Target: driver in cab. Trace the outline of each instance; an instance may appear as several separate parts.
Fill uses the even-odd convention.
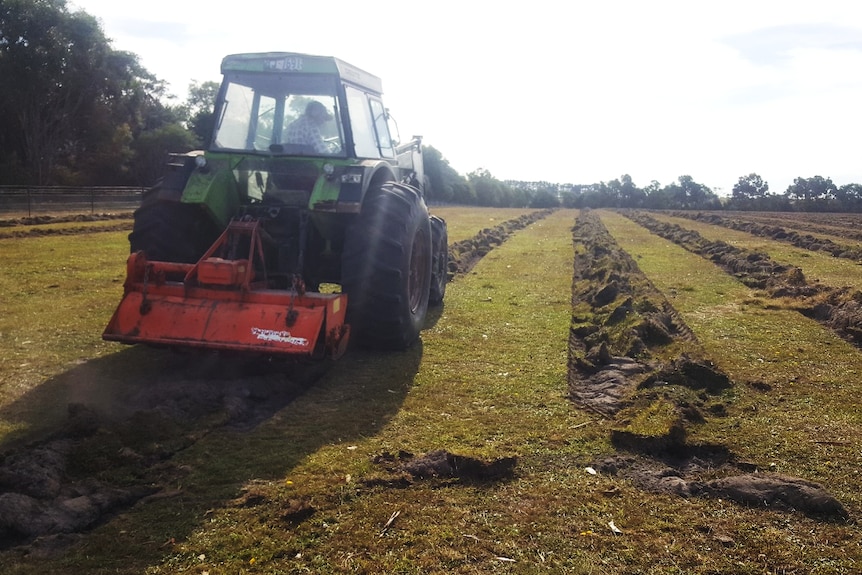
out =
[[[320,131],[321,126],[333,119],[332,115],[320,101],[312,100],[307,105],[304,113],[287,127],[285,137],[286,143],[306,146],[320,154],[333,154],[332,148],[325,143]]]

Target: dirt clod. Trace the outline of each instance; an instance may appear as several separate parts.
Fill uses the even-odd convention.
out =
[[[517,463],[517,457],[504,457],[490,461],[484,461],[471,457],[454,454],[446,450],[435,450],[422,456],[416,457],[409,453],[401,451],[397,457],[387,453],[376,456],[373,460],[376,464],[383,465],[391,473],[402,476],[406,473],[412,480],[437,479],[456,479],[466,482],[488,482],[504,480],[512,477]],[[377,480],[377,484],[383,483]]]
[[[839,519],[847,519],[849,514],[843,505],[818,484],[798,478],[781,475],[763,474],[746,474],[718,479],[699,486],[695,490],[697,495],[731,500],[747,505],[771,508],[787,511],[796,511],[812,516]]]
[[[727,454],[719,450],[711,454],[707,452],[672,460],[668,464],[656,459],[646,459],[630,455],[613,456],[590,464],[599,472],[627,479],[637,486],[647,491],[686,497],[700,497],[719,498],[745,505],[787,512],[798,512],[814,518],[832,520],[846,520],[850,515],[841,503],[818,484],[798,478],[779,474],[761,473],[739,473],[749,467],[745,464],[737,465],[727,459]],[[722,478],[703,481],[703,476],[725,474]]]
[[[693,361],[687,358],[681,358],[667,367],[649,376],[640,384],[641,388],[671,385],[677,385],[692,389],[703,389],[714,393],[731,387],[731,382],[727,375],[719,371],[712,365],[705,362]]]

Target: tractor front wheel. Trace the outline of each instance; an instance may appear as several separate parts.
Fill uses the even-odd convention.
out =
[[[448,277],[448,235],[446,222],[442,219],[436,216],[431,216],[430,218],[432,241],[432,275],[430,287],[429,304],[436,306],[442,304],[445,294]]]
[[[351,325],[352,340],[360,345],[380,349],[400,350],[407,348],[417,340],[424,323],[428,307],[431,281],[432,250],[431,229],[427,208],[423,200],[414,188],[387,181],[377,189],[368,192],[357,220],[347,231],[342,263],[342,287],[348,295],[348,321]]]

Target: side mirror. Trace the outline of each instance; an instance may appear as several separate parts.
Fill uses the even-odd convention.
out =
[[[397,121],[390,113],[388,108],[385,108],[385,116],[390,127],[389,131],[392,142],[395,147],[399,146],[401,142],[400,132],[398,126]],[[392,128],[394,125],[394,131]]]

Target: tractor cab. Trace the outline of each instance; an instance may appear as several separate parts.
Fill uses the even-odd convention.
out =
[[[296,54],[275,53],[227,56],[221,65],[224,78],[216,106],[216,124],[210,151],[260,153],[276,155],[343,158],[394,159],[396,152],[387,121],[387,114],[380,97],[383,85],[378,78],[335,58],[309,56]]]

